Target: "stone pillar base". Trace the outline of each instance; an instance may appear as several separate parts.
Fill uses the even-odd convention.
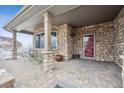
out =
[[[17,49],[12,49],[12,51],[11,49],[12,53],[11,56],[12,54],[12,59],[17,59]]]
[[[51,72],[53,68],[54,58],[54,56],[52,52],[44,52],[43,55],[43,72]]]

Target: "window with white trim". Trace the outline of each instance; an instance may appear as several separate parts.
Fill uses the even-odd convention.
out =
[[[36,35],[35,36],[35,48],[44,48],[44,33],[40,33]],[[57,47],[57,33],[55,32],[51,32],[51,49],[56,49]]]

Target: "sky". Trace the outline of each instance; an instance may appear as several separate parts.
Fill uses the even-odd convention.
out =
[[[16,13],[24,6],[22,5],[0,5],[0,36],[11,37],[12,37],[12,33],[9,32],[4,30],[3,27],[15,14],[16,16]],[[21,42],[23,45],[23,47],[27,47],[26,48],[32,45],[32,36],[30,35],[19,33],[17,33],[17,40]]]

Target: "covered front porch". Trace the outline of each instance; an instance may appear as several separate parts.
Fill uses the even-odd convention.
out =
[[[50,82],[55,82],[53,79],[58,79],[59,77],[61,82],[61,78],[65,76],[64,80],[68,79],[70,85],[75,87],[79,85],[81,87],[86,87],[84,86],[91,87],[120,87],[124,86],[124,63],[122,55],[124,55],[124,39],[123,35],[124,35],[123,31],[124,25],[124,6],[92,6],[68,5],[60,6],[54,5],[52,6],[48,5],[43,6],[25,6],[9,23],[5,25],[5,29],[13,33],[13,40],[12,59],[17,59],[16,36],[16,32],[24,33],[27,34],[31,34],[33,37],[33,50],[40,52],[42,55],[43,63],[42,68],[43,66],[43,72],[47,72],[46,76]],[[54,65],[55,62],[54,57],[56,55],[62,55],[64,58],[64,62]],[[95,61],[69,60],[73,58],[73,55],[79,56],[80,59],[91,59]],[[60,72],[59,72],[59,68],[54,71],[52,70],[57,68],[55,67],[62,66]],[[75,83],[71,85],[71,79],[75,81]],[[122,75],[122,80],[119,76],[119,80],[117,74]],[[86,80],[81,80],[80,82],[80,78],[86,78]],[[57,74],[57,73],[62,73],[62,76]],[[63,75],[66,71],[67,69],[67,74]],[[53,76],[52,81],[49,77],[51,77]],[[122,68],[122,73],[121,71],[120,67]],[[54,74],[57,75],[54,78]],[[49,74],[49,72],[52,73],[53,74]],[[75,75],[76,76],[72,76],[72,74]],[[118,66],[114,65],[117,64]],[[86,73],[87,74],[81,74]],[[79,74],[79,79],[78,77]],[[88,74],[88,79],[87,77]]]
[[[82,87],[89,88],[118,88],[122,87],[122,81],[121,72],[121,68],[119,67],[114,63],[102,62],[98,61],[80,60],[77,59],[77,60],[66,61],[58,63],[55,62],[54,65],[55,65],[53,69],[52,73],[43,73],[42,70],[42,65],[35,62],[33,62],[23,59],[19,59],[15,60],[12,60],[0,61],[0,69],[1,67],[7,70],[7,72],[8,72],[15,77],[15,87],[18,88],[41,88],[45,87],[50,88],[56,87],[57,84],[59,87],[72,88],[70,87],[79,88],[84,88]]]
[[[7,24],[6,24],[4,28],[9,31],[13,32],[13,41],[12,58],[15,59],[17,58],[16,37],[16,32],[19,32],[33,35],[33,50],[41,51],[43,55],[43,62],[46,67],[46,63],[51,62],[51,64],[54,59],[54,55],[58,54],[63,56],[64,60],[68,60],[72,59],[73,55],[79,55],[81,59],[82,58],[85,58],[102,61],[106,61],[113,62],[114,60],[114,55],[112,54],[116,53],[113,49],[115,40],[113,39],[115,34],[114,33],[116,25],[114,21],[117,17],[122,8],[122,6],[91,6],[73,5],[67,6],[69,5],[59,6],[55,6],[57,5],[49,6],[46,5],[42,6],[26,6]],[[123,64],[119,63],[117,64],[121,65]]]
[[[70,42],[75,40],[70,40],[70,38],[75,39],[79,37],[75,37],[75,36],[78,31],[79,30],[84,29],[85,29],[84,32],[80,31],[80,36],[81,34],[83,38],[83,34],[82,33],[96,34],[96,31],[91,32],[86,30],[90,30],[91,29],[87,29],[84,28],[89,28],[97,30],[100,30],[99,32],[102,32],[101,29],[107,30],[107,26],[109,25],[112,28],[114,28],[113,23],[114,19],[115,19],[122,8],[122,6],[93,6],[73,5],[69,5],[59,6],[55,5],[51,6],[47,6],[43,5],[45,6],[26,6],[9,22],[4,26],[5,29],[12,32],[13,34],[13,49],[11,50],[15,51],[15,52],[12,53],[13,58],[16,58],[16,53],[17,49],[16,48],[16,32],[22,33],[29,34],[33,35],[33,49],[37,49],[43,50],[46,52],[53,50],[55,50],[51,48],[55,48],[57,51],[62,45],[59,43],[64,41],[60,40],[60,39],[64,39],[65,42],[67,47],[61,47],[63,48],[67,48],[66,50],[71,46],[71,48],[73,48],[72,46],[68,44],[69,43],[75,43],[78,41],[74,42]],[[51,39],[54,38],[51,36],[56,36],[57,40],[55,40],[56,45],[52,46],[53,43]],[[105,28],[101,27],[103,25],[104,27],[104,22],[106,27]],[[98,27],[93,27],[96,25]],[[92,14],[93,14],[93,16],[89,15]],[[108,22],[108,25],[105,24]],[[98,36],[96,35],[95,39]],[[37,39],[40,37],[40,39],[41,40]],[[100,29],[95,29],[97,28],[99,28]],[[38,40],[38,42],[37,44],[37,40]],[[115,29],[110,29],[113,30]],[[62,30],[61,32],[59,31]],[[103,15],[104,13],[104,17]]]

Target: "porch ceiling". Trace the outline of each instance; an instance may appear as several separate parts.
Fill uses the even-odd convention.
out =
[[[73,27],[86,26],[100,23],[114,20],[118,14],[120,10],[123,7],[121,6],[104,6],[100,5],[102,6],[81,6],[75,9],[60,16],[58,16],[54,18],[54,22],[57,24],[62,24],[67,23],[73,26]]]
[[[16,20],[8,25],[5,26],[6,29],[16,29],[18,31],[22,31],[33,32],[33,29],[37,26],[43,26],[43,18],[42,13],[46,11],[50,12],[53,16],[53,23],[54,25],[69,24],[73,26],[73,27],[77,27],[82,26],[91,25],[100,23],[114,20],[118,14],[122,6],[118,5],[108,5],[110,6],[104,5],[106,6],[100,5],[93,5],[95,6],[89,5],[83,5],[79,6],[75,5],[61,5],[53,6],[44,5],[40,6],[32,6],[33,8],[25,14],[19,18],[20,17],[15,18],[19,20]]]

